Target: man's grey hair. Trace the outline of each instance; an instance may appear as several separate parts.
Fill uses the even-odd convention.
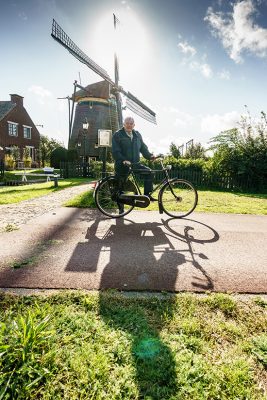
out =
[[[128,116],[124,118],[124,123],[129,122],[134,123],[134,118],[130,116]]]

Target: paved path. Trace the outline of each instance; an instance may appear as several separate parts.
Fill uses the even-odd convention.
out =
[[[116,288],[123,290],[165,290],[176,291],[187,290],[200,292],[208,290],[247,293],[267,293],[267,276],[266,272],[267,262],[266,250],[267,236],[267,216],[260,216],[193,213],[188,219],[174,220],[157,212],[135,211],[125,218],[116,220],[106,219],[95,210],[68,208],[59,207],[34,218],[20,227],[17,231],[0,233],[1,260],[0,265],[0,287],[43,288],[81,288],[85,289]]]
[[[0,231],[4,230],[8,225],[12,225],[14,227],[18,227],[28,222],[32,219],[56,208],[61,206],[64,202],[74,197],[74,196],[89,190],[91,190],[93,184],[91,183],[82,185],[76,186],[57,191],[47,195],[33,199],[23,201],[19,203],[10,204],[6,205],[0,205]]]

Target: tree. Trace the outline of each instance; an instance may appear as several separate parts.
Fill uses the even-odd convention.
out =
[[[55,168],[60,168],[60,162],[63,161],[67,161],[68,154],[68,150],[66,148],[62,147],[56,147],[51,153],[50,161],[50,165]]]
[[[205,150],[203,146],[199,143],[194,143],[196,144],[193,144],[187,149],[184,157],[187,159],[207,159],[206,155],[205,154]]]
[[[179,159],[181,156],[179,149],[175,144],[175,143],[172,142],[169,149],[172,156],[176,158],[177,159]]]
[[[64,145],[60,142],[54,139],[44,135],[40,135],[40,142],[38,158],[44,168],[45,165],[50,163],[51,152],[55,149]]]
[[[262,111],[260,120],[253,122],[249,114],[242,116],[238,128],[231,129],[223,132],[211,139],[212,146],[211,149],[215,151],[213,159],[213,163],[218,171],[226,172],[234,176],[241,176],[249,178],[258,186],[264,185],[267,179],[267,125],[266,114]]]

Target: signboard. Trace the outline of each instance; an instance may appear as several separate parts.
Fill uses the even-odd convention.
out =
[[[111,147],[112,131],[113,130],[109,130],[99,129],[98,132],[98,147]]]

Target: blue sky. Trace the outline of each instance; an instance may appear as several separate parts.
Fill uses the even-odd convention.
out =
[[[150,149],[155,152],[167,152],[171,142],[181,145],[191,139],[206,146],[210,138],[225,129],[232,128],[246,111],[243,105],[247,105],[253,117],[257,118],[262,110],[267,112],[267,82],[266,78],[267,56],[267,0],[246,0],[230,2],[226,0],[209,1],[205,0],[98,0],[32,0],[8,1],[0,0],[0,34],[1,52],[0,75],[0,100],[10,100],[9,93],[16,93],[24,96],[24,104],[35,124],[42,124],[41,133],[67,143],[68,131],[68,112],[67,101],[56,99],[72,94],[74,79],[80,81],[85,86],[101,79],[72,56],[50,36],[53,17],[78,46],[113,77],[113,55],[115,39],[113,29],[113,12],[121,21],[116,41],[120,58],[120,84],[153,109],[157,115],[157,126],[135,117],[136,127],[142,134]]]

